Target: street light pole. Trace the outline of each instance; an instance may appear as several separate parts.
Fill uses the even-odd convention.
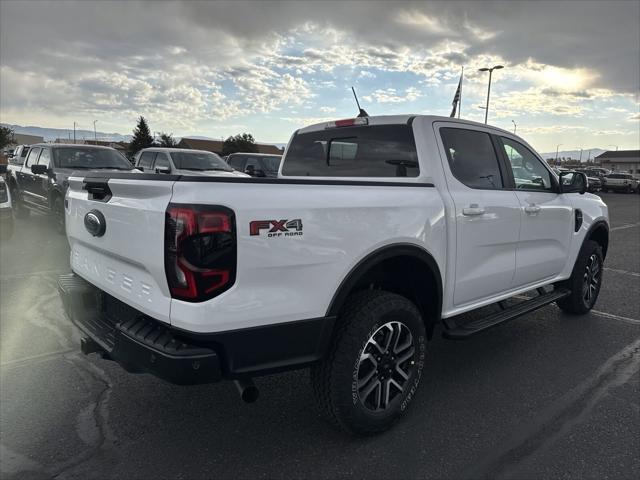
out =
[[[513,130],[514,135],[516,134],[517,126],[516,122],[513,119],[512,122],[514,126],[514,132]]]
[[[95,120],[93,121],[94,131],[94,143],[95,141],[97,145],[97,141],[96,126],[97,120]]]
[[[558,160],[558,156],[559,146],[563,145],[564,144],[559,144],[557,145],[555,161],[555,162],[557,166]]]
[[[496,66],[490,68],[486,67],[480,68],[479,71],[483,72],[488,70],[489,74],[489,80],[488,85],[486,105],[485,114],[485,122],[483,123],[487,124],[488,118],[489,105],[490,97],[490,90],[491,86],[492,74],[493,70],[495,70],[505,68],[501,65],[494,65]]]
[[[76,144],[76,122],[74,121],[73,138],[73,143]]]

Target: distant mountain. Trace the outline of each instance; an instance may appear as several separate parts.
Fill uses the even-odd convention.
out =
[[[597,156],[608,150],[598,148],[594,148],[590,149],[586,148],[582,152],[582,162],[586,162],[589,157],[592,160]],[[580,160],[580,150],[561,151],[558,151],[558,159],[564,158],[566,159],[570,158],[574,160]],[[556,153],[554,150],[553,152],[543,153],[539,154],[545,159],[556,158]],[[591,151],[589,155],[589,150]]]
[[[42,136],[45,141],[53,141],[58,138],[73,139],[73,130],[65,129],[46,128],[34,126],[25,126],[6,124],[2,123],[2,125],[11,128],[16,133],[26,134],[31,135]],[[124,135],[117,133],[96,132],[96,136],[98,140],[111,141],[130,141],[133,135]],[[94,138],[94,132],[87,130],[76,130],[76,139],[80,140],[85,139],[89,140]]]

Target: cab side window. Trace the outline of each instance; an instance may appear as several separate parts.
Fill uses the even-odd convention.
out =
[[[538,158],[526,147],[520,143],[511,139],[504,137],[500,137],[504,150],[505,155],[508,160],[512,170],[516,188],[524,190],[552,191],[551,175],[548,169],[546,169]]]
[[[39,158],[38,163],[40,165],[45,165],[49,168],[50,162],[50,151],[48,148],[44,148]]]
[[[30,150],[24,165],[26,166],[24,167],[30,167],[35,164],[36,164],[38,156],[41,150],[40,148],[32,148]]]
[[[165,153],[158,152],[155,160],[154,167],[155,169],[159,168],[166,169],[171,169],[171,165]]]
[[[244,171],[245,162],[245,158],[241,156],[235,155],[237,156],[232,156],[228,159],[227,163],[228,163],[230,167],[238,171]]]
[[[145,169],[150,169],[152,166],[156,156],[156,152],[143,152],[140,158],[138,165],[139,166]]]
[[[450,128],[441,128],[440,132],[451,171],[454,177],[467,186],[474,189],[503,189],[503,180],[499,165],[499,161],[490,136],[488,133],[468,129]]]

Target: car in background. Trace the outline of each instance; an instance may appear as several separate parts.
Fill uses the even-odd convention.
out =
[[[27,155],[30,149],[30,145],[20,145],[15,148],[13,152],[9,157],[9,164],[14,165],[23,165]]]
[[[7,165],[0,165],[0,241],[4,241],[10,238],[13,233],[13,217],[11,197],[8,186],[6,184],[4,176],[7,170]]]
[[[133,171],[132,164],[120,153],[111,147],[70,144],[52,144],[43,143],[32,145],[22,166],[15,165],[8,169],[7,176],[7,181],[14,204],[15,217],[22,218],[29,216],[31,210],[37,210],[54,215],[58,231],[64,234],[64,200],[66,191],[68,187],[68,178],[76,171],[82,170]]]
[[[227,163],[235,170],[249,175],[253,177],[260,177],[277,178],[282,155],[251,153],[239,153],[230,154],[226,159]]]
[[[613,191],[629,193],[637,192],[640,187],[640,182],[634,178],[632,174],[628,173],[612,173],[603,177],[603,191]]]
[[[599,192],[602,188],[602,181],[600,177],[597,173],[592,170],[588,169],[576,169],[576,171],[583,173],[587,176],[588,180],[588,191],[592,193]]]
[[[592,166],[590,167],[586,167],[586,170],[589,170],[591,174],[597,176],[601,178],[612,173],[614,173],[610,170],[605,168]]]
[[[190,175],[204,175],[242,177],[247,177],[247,175],[235,171],[218,155],[209,151],[175,148],[153,147],[141,150],[136,154],[134,163],[137,168],[147,173]]]

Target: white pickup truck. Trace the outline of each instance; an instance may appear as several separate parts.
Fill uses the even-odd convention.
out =
[[[570,314],[584,314],[594,306],[601,286],[609,232],[607,207],[598,196],[586,193],[587,181],[583,173],[564,172],[558,177],[524,140],[506,131],[479,123],[434,116],[384,116],[355,118],[310,126],[294,132],[276,178],[242,178],[96,172],[71,179],[65,203],[72,273],[59,278],[59,288],[68,315],[84,333],[82,352],[98,352],[132,371],[150,372],[173,383],[188,384],[234,379],[244,400],[255,400],[258,394],[251,377],[309,366],[315,398],[330,421],[348,431],[365,435],[387,429],[415,396],[426,361],[427,343],[437,326],[446,338],[463,339],[553,302]],[[497,304],[493,314],[460,315],[491,304]]]

